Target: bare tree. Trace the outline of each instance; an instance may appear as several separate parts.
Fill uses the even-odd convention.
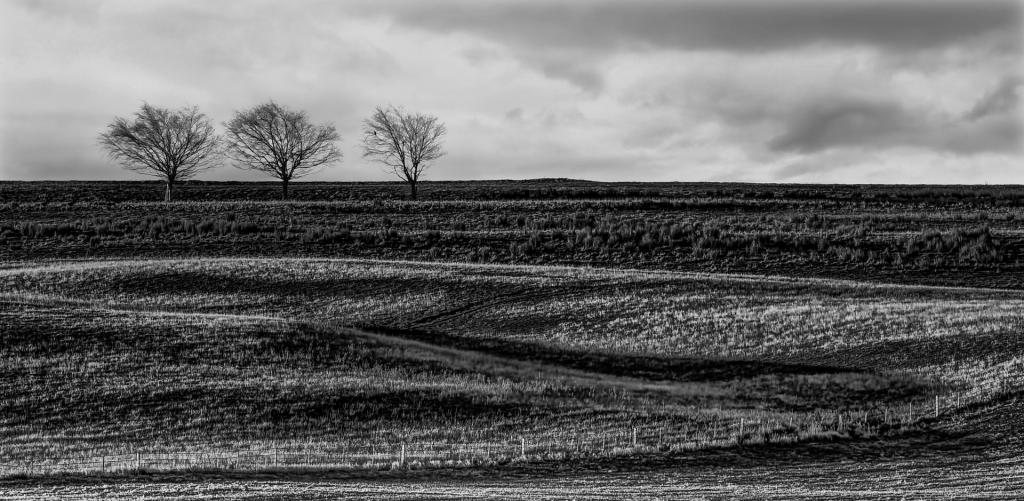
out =
[[[432,162],[445,154],[441,147],[441,140],[447,131],[445,125],[434,116],[408,113],[398,107],[390,106],[386,108],[377,107],[371,118],[364,121],[363,155],[385,165],[400,178],[409,183],[411,198],[415,200],[417,196],[417,184],[422,174]]]
[[[270,174],[282,181],[282,197],[288,199],[288,183],[292,180],[314,173],[319,168],[340,160],[342,155],[335,143],[341,138],[332,124],[313,125],[303,111],[292,111],[272,101],[238,113],[226,125],[226,153],[241,168],[254,170]]]
[[[99,143],[108,153],[111,158],[120,162],[124,168],[147,175],[160,177],[166,181],[165,201],[172,201],[175,182],[189,179],[199,172],[214,166],[219,154],[220,141],[208,119],[196,107],[171,110],[144,104],[131,120],[117,117],[99,137]]]

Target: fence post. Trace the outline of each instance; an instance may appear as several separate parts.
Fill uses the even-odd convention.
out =
[[[141,453],[139,452],[136,453],[136,457],[137,469],[141,469]]]
[[[634,448],[637,447],[637,429],[634,427],[632,430],[632,445]]]
[[[401,467],[405,467],[406,463],[406,445],[404,441],[403,441],[401,445],[401,449],[400,464]]]
[[[101,470],[102,472],[106,472],[106,466],[105,455],[101,455]]]
[[[526,449],[525,438],[521,436],[521,455],[524,460],[526,459]]]
[[[934,416],[938,418],[939,412],[939,396],[935,394],[935,407]]]

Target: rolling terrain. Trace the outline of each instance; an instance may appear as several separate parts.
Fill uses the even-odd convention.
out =
[[[1017,498],[1024,487],[1020,424],[1024,368],[1023,198],[1018,187],[761,185],[718,183],[599,183],[565,180],[423,183],[420,202],[401,200],[404,186],[394,183],[296,183],[291,201],[278,201],[273,183],[190,183],[178,190],[183,202],[160,203],[153,183],[0,183],[0,498],[173,499],[483,498],[617,498],[638,493],[667,498],[850,499]]]
[[[9,262],[0,273],[0,333],[4,355],[0,443],[7,475],[0,488],[14,496],[76,495],[98,497],[144,493],[154,498],[236,493],[247,499],[275,499],[301,483],[309,499],[339,494],[369,498],[389,497],[395,484],[410,497],[537,496],[570,498],[580,493],[611,496],[640,484],[663,496],[745,496],[775,498],[1006,496],[1023,487],[1018,428],[1024,359],[1020,330],[1024,292],[995,288],[944,287],[775,276],[542,266],[469,264],[347,259],[249,257]],[[273,450],[289,459],[271,464],[156,463],[145,477],[101,470],[76,459],[138,454],[199,458],[248,450]],[[33,475],[26,464],[60,464],[64,474]]]

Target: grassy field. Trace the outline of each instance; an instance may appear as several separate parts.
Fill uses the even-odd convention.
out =
[[[44,460],[124,454],[215,453],[270,448],[294,455],[348,452],[346,471],[462,469],[578,468],[582,483],[598,481],[585,471],[602,461],[627,470],[620,479],[628,484],[630,464],[646,461],[716,463],[725,455],[759,454],[779,458],[818,453],[828,463],[860,448],[908,452],[907,443],[984,450],[983,466],[1017,473],[1015,432],[972,428],[971,414],[989,412],[986,422],[1009,419],[996,402],[1016,402],[1024,383],[1024,344],[1020,337],[1022,291],[918,286],[779,277],[524,266],[311,259],[233,258],[12,263],[0,272],[0,344],[3,348],[0,461],[12,465]],[[466,444],[465,452],[411,450],[415,444]],[[460,497],[459,482],[430,483],[439,495]],[[410,443],[410,462],[396,465],[395,446]],[[551,480],[545,495],[558,496],[561,481]],[[936,467],[896,458],[907,468]],[[287,484],[267,482],[267,495]],[[384,462],[371,460],[370,450],[384,454]],[[780,486],[779,498],[799,493]],[[473,444],[493,444],[494,450],[472,449]],[[680,475],[662,464],[659,475]],[[367,487],[367,498],[387,494]],[[696,488],[685,474],[677,482]],[[357,488],[345,480],[334,489]]]
[[[893,187],[545,182],[431,183],[423,189],[424,202],[402,201],[400,185],[389,183],[299,183],[292,202],[269,201],[274,184],[195,183],[180,190],[185,201],[166,204],[147,201],[149,183],[0,183],[0,499],[192,499],[465,498],[616,498],[640,492],[663,498],[859,499],[1016,498],[1024,487],[1020,422],[1024,389],[1024,284],[1020,267],[1022,199],[1015,187]]]
[[[1024,288],[1024,234],[1019,229],[1024,210],[1016,187],[929,187],[591,183],[572,181],[434,183],[424,187],[425,202],[401,201],[401,185],[390,183],[298,183],[294,201],[279,201],[265,193],[273,184],[205,183],[183,188],[186,200],[169,204],[150,201],[147,183],[0,183],[0,258],[15,260],[90,258],[296,256],[554,265],[558,264],[685,271],[756,273],[908,283]]]
[[[735,455],[717,462],[677,460],[670,465],[603,464],[601,472],[595,469],[574,472],[564,469],[555,473],[486,471],[473,476],[418,478],[347,478],[327,475],[281,478],[272,475],[211,479],[202,476],[150,477],[114,483],[107,479],[69,486],[55,483],[19,487],[0,493],[0,499],[39,498],[185,500],[228,499],[234,500],[351,499],[371,500],[538,499],[664,499],[705,500],[709,499],[830,500],[887,499],[914,500],[954,499],[1015,500],[1024,486],[1024,467],[1019,458],[995,460],[919,450],[901,458],[869,459],[819,448],[798,450],[814,459],[792,459]]]

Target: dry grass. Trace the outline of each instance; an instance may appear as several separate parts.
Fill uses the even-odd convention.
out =
[[[219,452],[253,448],[324,452],[407,443],[529,443],[532,459],[564,460],[570,457],[661,452],[698,448],[887,434],[931,412],[932,395],[943,393],[942,410],[1021,389],[1020,292],[875,285],[837,281],[559,268],[305,259],[228,259],[54,263],[0,270],[4,306],[0,311],[1,461],[134,452]]]

